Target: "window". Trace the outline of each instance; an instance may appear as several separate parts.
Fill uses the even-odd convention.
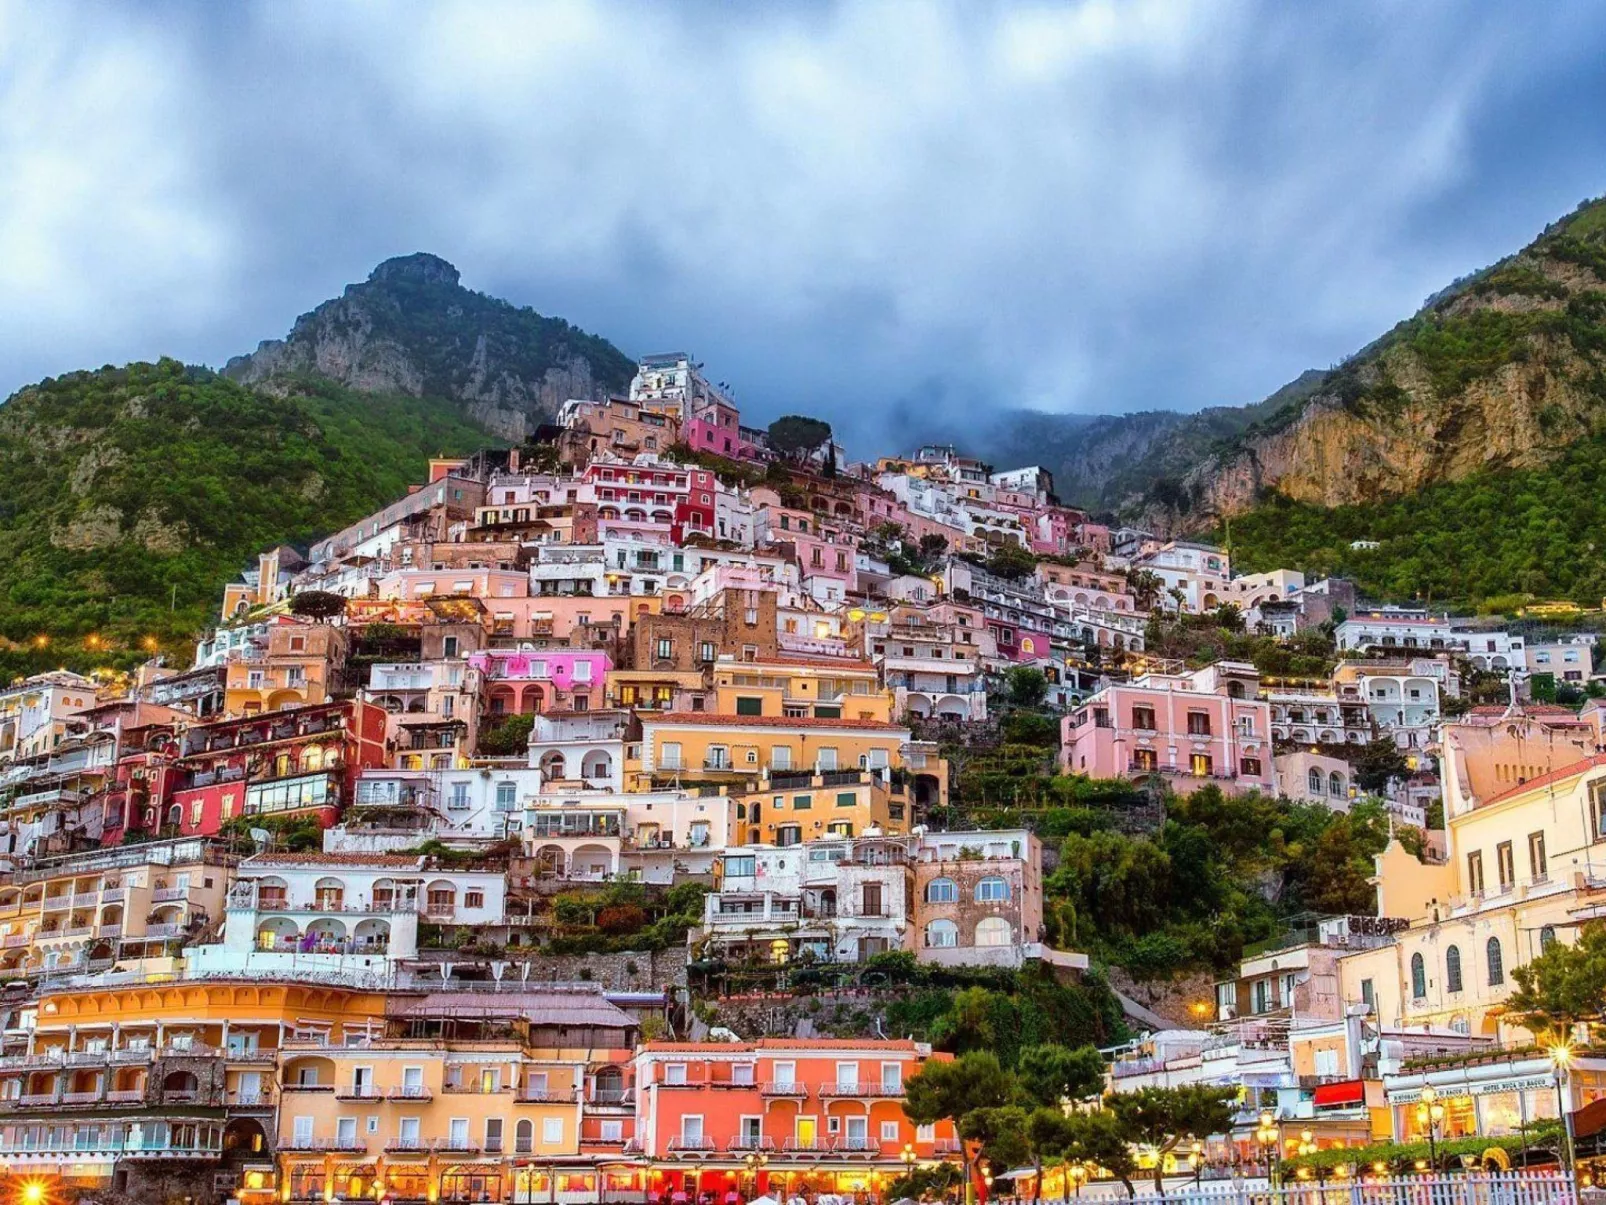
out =
[[[1370,1012],[1375,1009],[1375,988],[1373,979],[1362,979],[1360,987],[1362,1000]]]
[[[1472,851],[1467,856],[1468,891],[1472,894],[1477,895],[1482,894],[1484,887],[1484,877],[1482,857],[1481,851]]]
[[[602,1120],[600,1128],[600,1139],[605,1142],[619,1142],[623,1140],[623,1121],[616,1120]]]
[[[516,800],[516,783],[499,783],[496,788],[495,807],[497,811],[512,811]]]
[[[899,1137],[899,1126],[897,1121],[881,1121],[880,1126],[880,1140],[883,1144],[896,1143]]]
[[[659,638],[656,643],[656,651],[655,655],[658,660],[671,660],[673,655],[673,644],[671,639],[667,638]]]
[[[1486,946],[1486,959],[1488,967],[1488,986],[1498,986],[1504,983],[1503,962],[1503,953],[1500,941],[1495,937],[1490,937]]]
[[[763,712],[762,697],[745,697],[739,696],[736,700],[736,714],[744,716],[761,716]]]
[[[1010,890],[1007,881],[1000,877],[989,877],[980,880],[975,886],[974,897],[977,902],[998,902],[1007,901],[1010,897]]]
[[[729,757],[729,751],[727,747],[718,745],[712,745],[707,748],[705,755],[705,768],[719,770],[731,768]]]
[[[563,1119],[558,1117],[543,1118],[542,1125],[542,1140],[543,1144],[551,1145],[560,1144],[564,1141],[563,1130]]]
[[[975,930],[974,944],[979,947],[998,947],[1012,944],[1012,929],[1009,921],[1002,917],[987,917],[978,923]]]
[[[487,1153],[498,1153],[502,1150],[503,1136],[503,1120],[499,1118],[488,1118],[485,1122],[485,1137],[484,1148]]]
[[[470,804],[469,792],[470,784],[466,782],[453,782],[451,786],[451,792],[448,802],[449,808],[459,810],[469,808]]]
[[[705,662],[712,662],[716,660],[717,656],[717,648],[714,642],[708,641],[702,641],[699,647],[699,660]]]
[[[882,885],[878,883],[864,883],[862,887],[861,915],[867,917],[879,917],[884,915],[882,899]]]
[[[1541,954],[1548,950],[1555,944],[1556,938],[1555,930],[1553,926],[1547,925],[1541,928],[1539,940]]]
[[[1211,732],[1210,718],[1208,713],[1204,712],[1190,711],[1187,716],[1187,733],[1191,736],[1209,736]]]
[[[838,792],[836,799],[836,805],[839,809],[844,807],[851,808],[857,806],[858,802],[858,796],[856,792]]]
[[[684,1063],[666,1064],[664,1080],[665,1084],[685,1084],[687,1080],[687,1068]]]
[[[937,919],[928,923],[925,930],[925,945],[929,948],[952,948],[958,945],[958,927],[954,922],[944,919]]]
[[[1158,769],[1158,756],[1156,751],[1152,749],[1140,749],[1133,750],[1133,768],[1138,771],[1149,772]]]
[[[791,766],[791,750],[789,746],[776,746],[771,748],[770,763],[772,770],[789,770]]]
[[[1446,990],[1451,993],[1460,992],[1463,988],[1461,957],[1458,946],[1451,944],[1446,951]]]
[[[822,772],[829,772],[837,770],[837,749],[833,747],[824,747],[819,750],[817,756],[817,769]]]
[[[483,908],[485,904],[485,898],[483,890],[477,889],[466,889],[464,896],[464,904],[466,908]]]
[[[1246,757],[1241,759],[1240,772],[1243,776],[1258,777],[1262,774],[1262,764],[1259,758]]]
[[[1411,959],[1411,977],[1412,995],[1414,999],[1420,1000],[1425,998],[1427,994],[1427,989],[1424,958],[1421,953],[1414,953]]]
[[[1499,884],[1501,890],[1506,890],[1511,887],[1515,879],[1513,846],[1511,841],[1499,843],[1496,849]]]
[[[1336,771],[1329,774],[1328,779],[1329,794],[1335,798],[1342,798],[1345,794],[1346,788],[1344,776]]]
[[[533,1152],[533,1122],[529,1119],[522,1119],[517,1122],[515,1129],[515,1143],[514,1150],[516,1154],[528,1154]]]
[[[1547,861],[1545,845],[1545,837],[1543,832],[1538,832],[1528,835],[1528,846],[1531,874],[1533,879],[1536,883],[1545,881],[1547,877]]]
[[[1313,768],[1308,771],[1308,789],[1311,794],[1319,795],[1323,793],[1324,783],[1324,775],[1319,769]]]
[[[468,1132],[469,1122],[468,1118],[454,1118],[449,1120],[449,1128],[448,1145],[450,1149],[459,1150],[467,1149],[469,1145],[469,1136]]]
[[[660,760],[662,768],[669,769],[677,769],[681,767],[682,745],[678,742],[666,742],[661,745],[661,755]]]
[[[1133,708],[1133,727],[1136,729],[1152,731],[1156,730],[1155,712],[1152,706],[1139,706]]]
[[[1190,772],[1197,777],[1209,777],[1213,770],[1213,760],[1209,754],[1190,754]]]

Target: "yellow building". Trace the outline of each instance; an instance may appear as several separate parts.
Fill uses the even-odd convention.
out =
[[[11,873],[0,887],[0,980],[36,978],[45,974],[109,969],[114,962],[126,969],[150,970],[171,967],[195,920],[221,916],[233,857],[203,840],[191,839],[116,848],[43,860],[28,869]]]
[[[286,1200],[359,1199],[378,1196],[400,1201],[503,1202],[598,1201],[604,1189],[640,1191],[639,1173],[620,1170],[632,1132],[633,1099],[627,1087],[637,1023],[594,988],[541,988],[527,992],[392,994],[382,1024],[360,1020],[303,1030],[285,1040],[280,1066],[283,1091],[278,1140],[282,1194]]]
[[[729,830],[735,843],[787,846],[823,837],[857,837],[874,828],[889,836],[908,833],[911,810],[903,794],[866,770],[828,775],[807,773],[774,777],[748,791],[731,791],[733,813]]]
[[[266,646],[253,651],[248,657],[228,662],[225,683],[225,710],[234,717],[328,702],[335,696],[338,676],[346,660],[349,643],[347,628],[300,622],[279,622],[269,628]]]
[[[745,662],[722,656],[712,671],[718,714],[891,722],[894,708],[894,693],[880,686],[874,664],[858,659],[795,658],[782,655],[767,661]]]
[[[278,1097],[277,1062],[283,1040],[298,1027],[376,1015],[384,1003],[380,995],[318,985],[241,979],[51,988],[22,1013],[22,1026],[8,1031],[0,1061],[0,1095],[7,1112],[0,1124],[0,1163],[12,1174],[53,1174],[84,1188],[137,1190],[145,1173],[168,1175],[175,1159],[196,1177],[192,1193],[198,1200],[212,1197],[220,1174],[228,1174],[243,1201],[271,1202],[275,1190],[271,1146]]]
[[[910,740],[909,729],[885,721],[741,714],[672,713],[642,716],[642,771],[657,778],[680,777],[735,780],[766,774],[812,772],[827,774],[862,769],[895,769],[903,767],[903,750]]]

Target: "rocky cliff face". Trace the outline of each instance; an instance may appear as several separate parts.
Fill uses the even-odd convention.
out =
[[[457,269],[439,257],[421,253],[380,263],[366,282],[348,286],[343,295],[298,318],[286,339],[262,342],[255,353],[230,360],[224,373],[240,382],[276,391],[297,375],[319,375],[357,391],[450,399],[488,432],[510,441],[522,440],[570,398],[593,398],[627,389],[635,365],[608,342],[553,318],[462,288]]]
[[[1302,503],[1331,507],[1408,494],[1438,482],[1459,480],[1482,470],[1535,467],[1552,459],[1574,441],[1606,426],[1606,202],[1595,202],[1554,225],[1525,250],[1453,286],[1363,352],[1324,377],[1308,396],[1250,425],[1237,438],[1211,446],[1178,478],[1152,483],[1136,509],[1142,520],[1168,531],[1196,529],[1248,509],[1272,491]]]

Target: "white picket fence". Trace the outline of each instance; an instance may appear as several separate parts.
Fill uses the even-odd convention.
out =
[[[1402,1205],[1579,1205],[1573,1176],[1559,1172],[1470,1173],[1458,1175],[1367,1177],[1324,1181],[1296,1181],[1280,1187],[1271,1187],[1263,1180],[1184,1182],[1160,1195],[1149,1186],[1133,1181],[1138,1192],[1131,1205]],[[1081,1196],[1104,1205],[1118,1205],[1129,1200],[1123,1186],[1105,1181],[1087,1185]]]

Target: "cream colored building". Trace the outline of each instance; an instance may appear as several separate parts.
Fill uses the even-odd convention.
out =
[[[1424,1085],[1432,1086],[1446,1107],[1445,1132],[1499,1134],[1556,1113],[1557,1090],[1545,1059],[1533,1053],[1534,1037],[1506,1013],[1515,969],[1532,961],[1552,942],[1574,942],[1581,924],[1606,910],[1606,757],[1595,751],[1592,732],[1574,721],[1553,725],[1547,717],[1514,712],[1498,717],[1475,715],[1445,730],[1446,856],[1444,862],[1420,862],[1395,842],[1377,859],[1378,915],[1409,922],[1390,944],[1346,956],[1339,960],[1341,993],[1346,1002],[1365,1002],[1379,1027],[1408,1031],[1436,1030],[1483,1040],[1489,1048],[1482,1057],[1425,1053],[1404,1062],[1384,1083],[1398,1137],[1417,1137],[1416,1104]],[[1573,1066],[1570,1109],[1606,1094],[1606,1061],[1580,1057]]]

